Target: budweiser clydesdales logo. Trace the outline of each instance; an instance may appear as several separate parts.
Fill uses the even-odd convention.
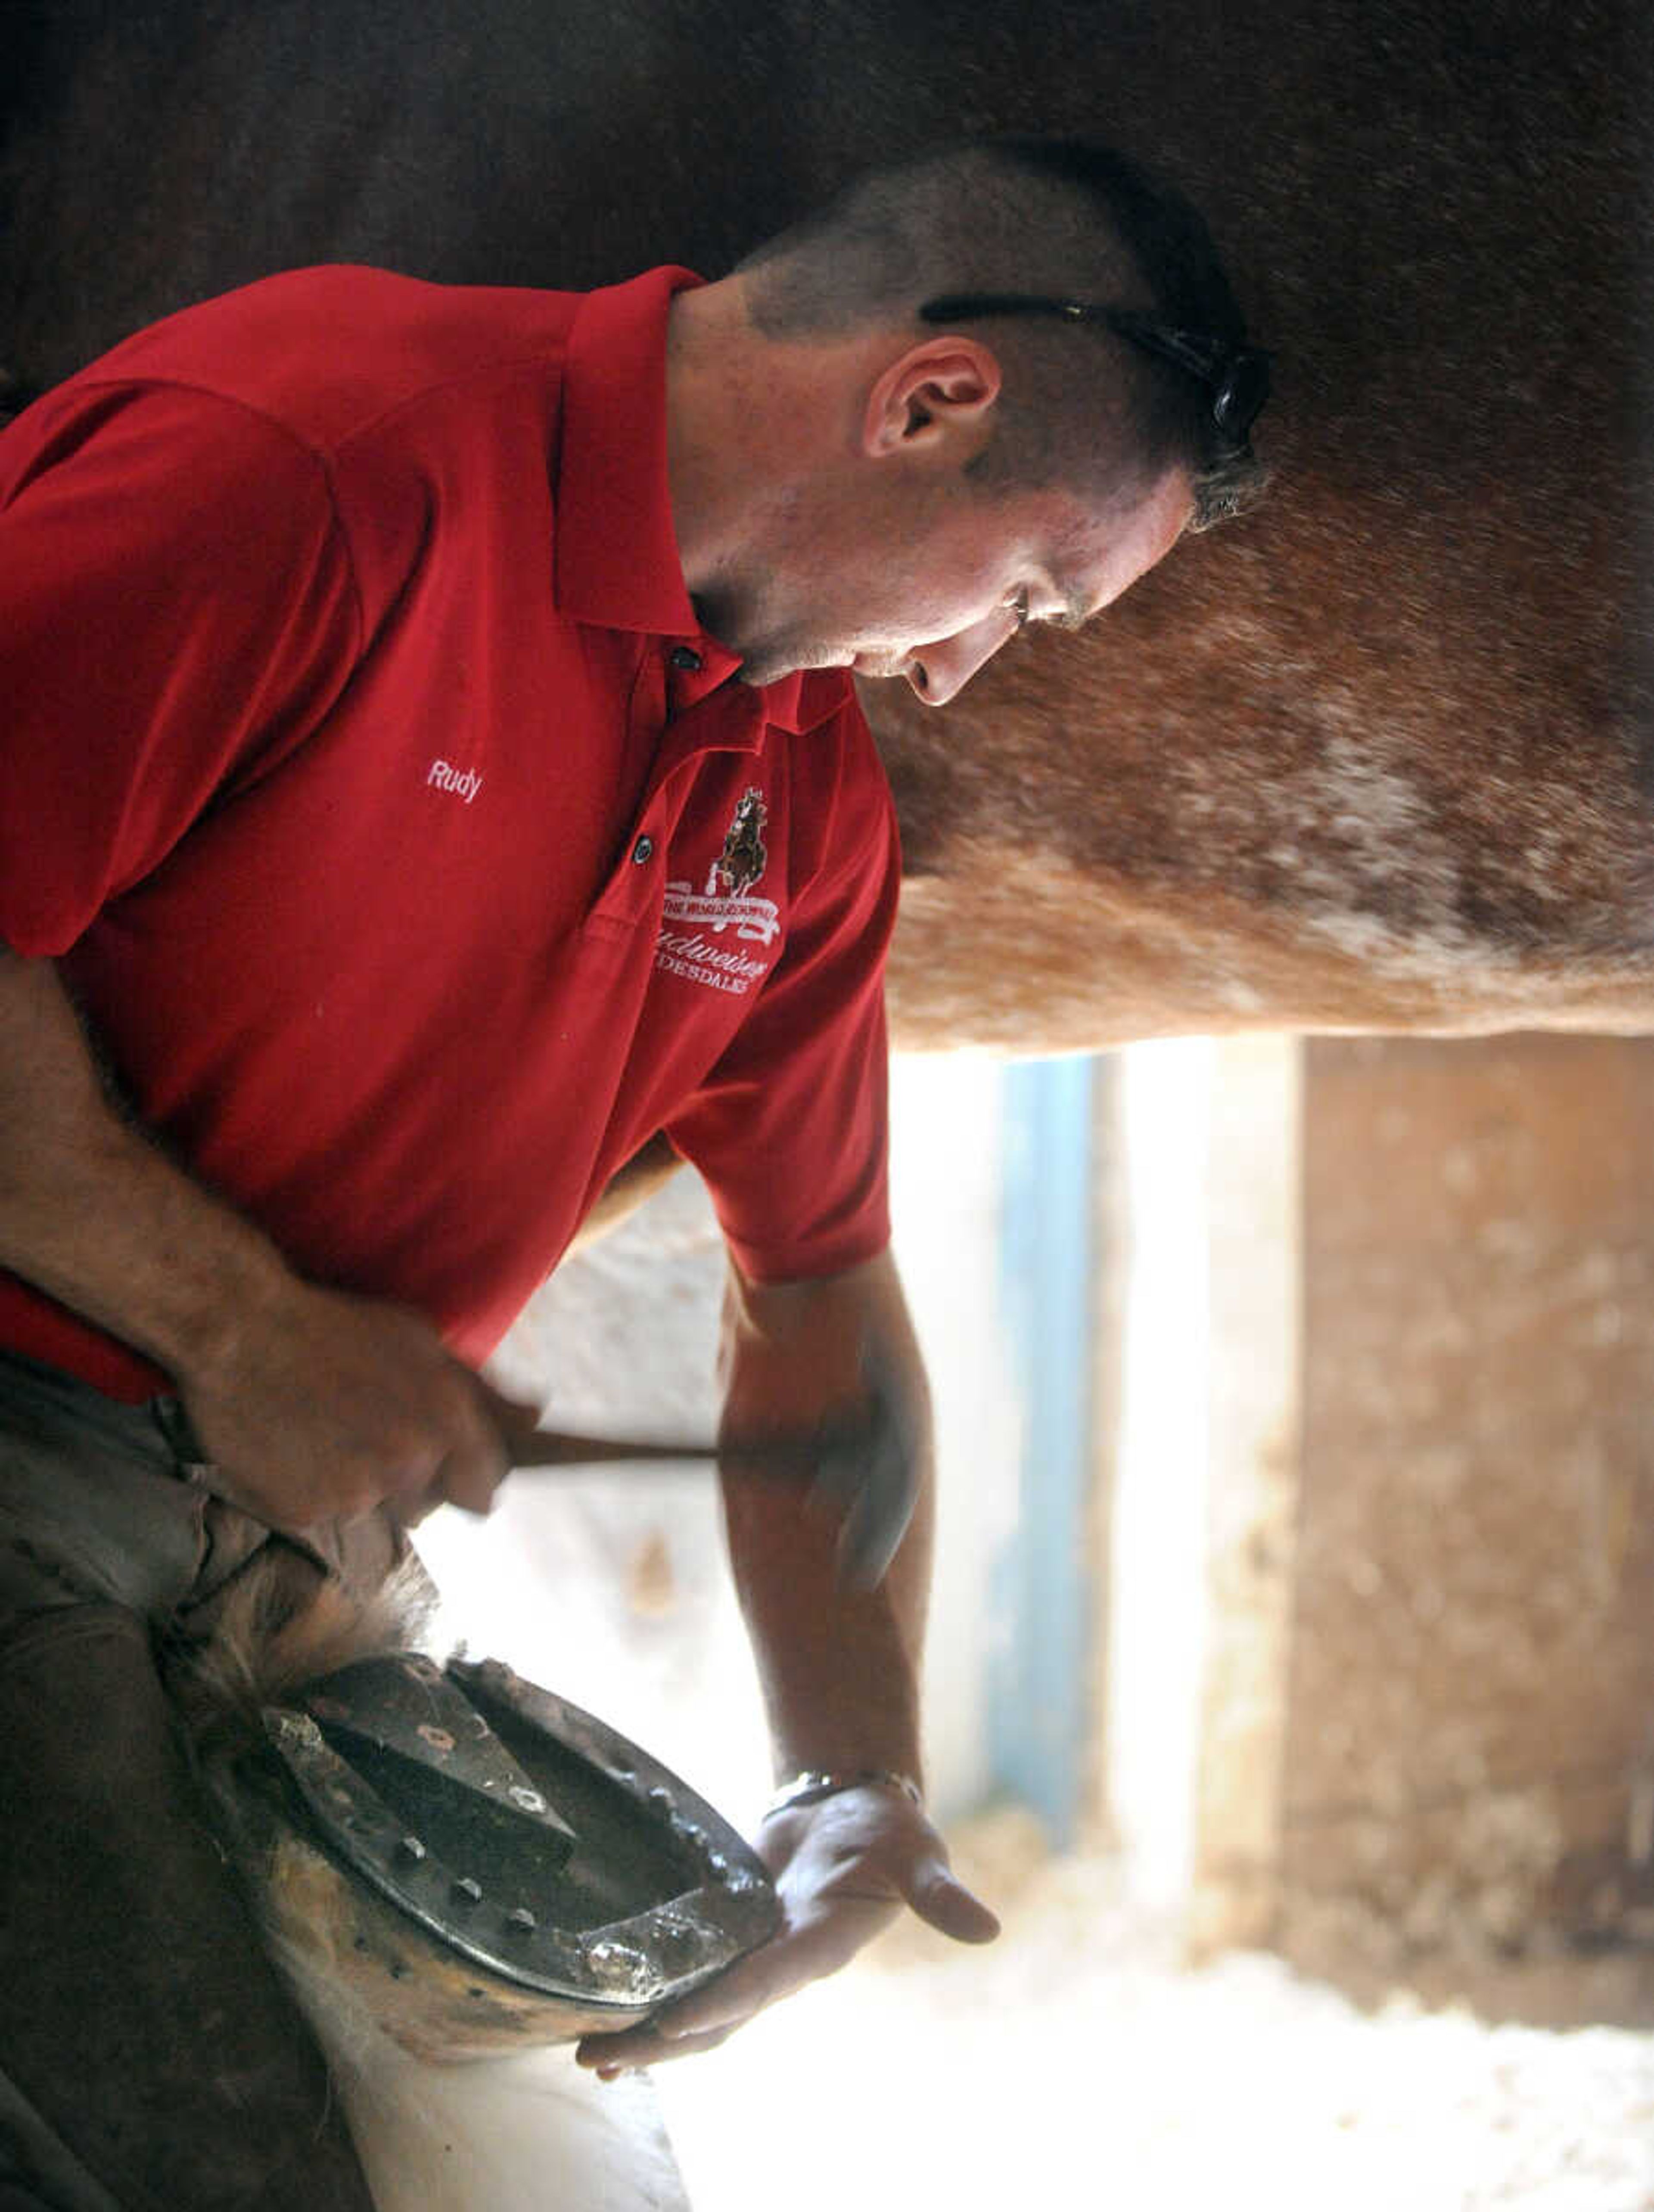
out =
[[[654,966],[670,974],[733,994],[745,994],[768,971],[772,961],[752,957],[728,943],[725,933],[733,931],[737,939],[768,947],[780,933],[780,913],[775,901],[752,895],[767,866],[768,851],[763,837],[769,814],[761,789],[749,787],[736,806],[721,850],[709,868],[703,890],[697,892],[689,880],[670,881],[665,888],[662,926],[657,943]]]

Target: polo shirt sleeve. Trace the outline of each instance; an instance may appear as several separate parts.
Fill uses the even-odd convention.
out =
[[[75,380],[36,402],[0,440],[0,935],[22,955],[54,957],[68,951],[106,906],[157,868],[196,819],[273,766],[313,726],[348,678],[360,629],[350,569],[322,464],[284,428],[238,403],[180,386]]]
[[[838,717],[843,741],[818,865],[802,895],[794,884],[786,951],[733,1044],[666,1133],[674,1147],[702,1173],[733,1255],[750,1279],[768,1284],[833,1273],[875,1256],[888,1245],[888,1050],[883,995],[884,965],[899,894],[900,865],[894,806],[865,720],[853,699]],[[795,743],[816,749],[833,732],[817,729]]]

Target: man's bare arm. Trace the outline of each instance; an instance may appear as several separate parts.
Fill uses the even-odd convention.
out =
[[[867,1401],[870,1372],[914,1455],[915,1508],[903,1542],[877,1588],[857,1587],[842,1576],[842,1526],[836,1507],[731,1457],[723,1480],[730,1553],[765,1694],[778,1778],[808,1770],[841,1776],[886,1771],[921,1781],[919,1680],[930,1575],[933,1516],[928,1411],[923,1374],[896,1270],[888,1255],[824,1281],[761,1288],[733,1278],[725,1314],[726,1437],[734,1442],[836,1423]],[[982,1942],[998,1932],[995,1918],[950,1872],[945,1844],[921,1808],[900,1790],[875,1780],[788,1809],[764,1822],[757,1840],[783,1903],[784,1927],[771,1943],[643,2028],[581,2042],[580,2063],[605,2073],[709,2049],[766,2004],[842,1966],[905,1905],[955,1939]]]
[[[437,1493],[481,1509],[505,1468],[478,1384],[422,1318],[392,1305],[322,1290],[297,1278],[267,1237],[181,1172],[113,1107],[53,965],[0,951],[0,1263],[145,1353],[174,1378],[225,1492],[276,1525],[298,1528],[330,1515],[362,1513],[381,1500]]]
[[[910,1460],[913,1515],[891,1566],[875,1589],[859,1588],[845,1574],[839,1523],[826,1504],[730,1462],[723,1480],[730,1555],[763,1687],[779,1778],[804,1768],[886,1767],[920,1777],[919,1677],[932,1568],[933,1493],[927,1386],[895,1266],[888,1253],[859,1268],[822,1280],[761,1288],[733,1277],[726,1304],[723,1354],[726,1389],[724,1432],[733,1440],[835,1425],[846,1412],[867,1405],[870,1371],[880,1374],[887,1418]]]

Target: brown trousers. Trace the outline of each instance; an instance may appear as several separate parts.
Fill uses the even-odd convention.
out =
[[[371,2212],[372,2200],[314,2040],[265,1956],[246,1905],[207,1823],[154,1659],[156,1638],[188,1631],[257,1550],[280,1539],[211,1494],[192,1462],[186,1426],[174,1404],[120,1407],[54,1371],[0,1355],[0,2212]],[[371,1526],[299,1547],[317,1571],[381,1574],[392,1555],[387,1532]]]

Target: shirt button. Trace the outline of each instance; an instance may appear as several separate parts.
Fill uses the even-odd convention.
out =
[[[677,670],[687,672],[699,672],[702,665],[702,656],[691,647],[680,644],[672,647],[668,657],[672,666]]]
[[[654,843],[652,837],[646,834],[638,837],[632,849],[631,859],[635,865],[644,866],[652,859],[654,849]]]

